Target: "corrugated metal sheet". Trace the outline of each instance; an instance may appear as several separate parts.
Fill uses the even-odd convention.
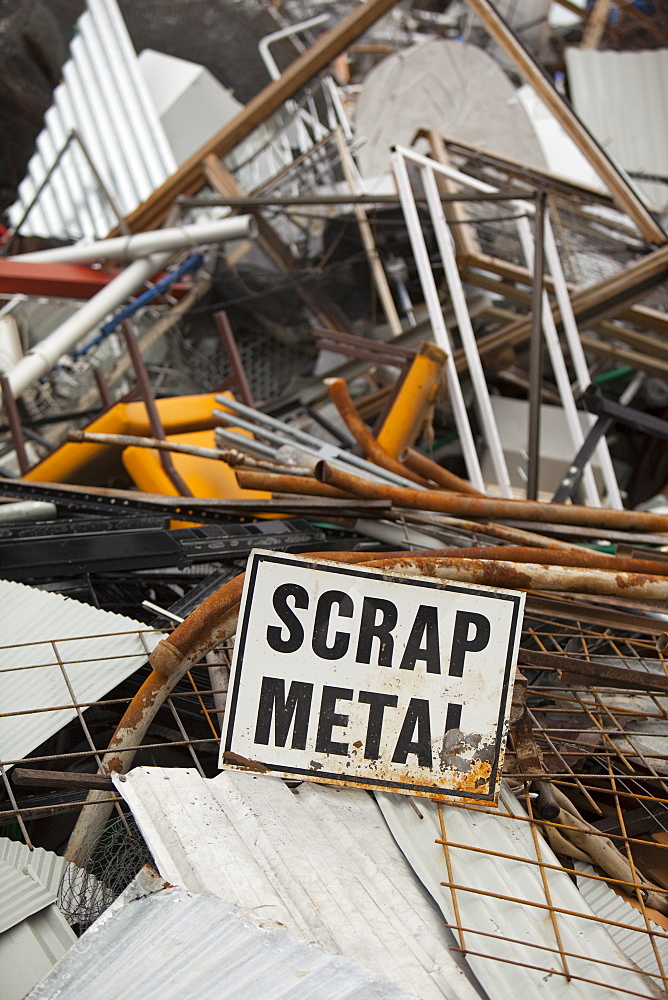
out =
[[[344,954],[392,981],[396,986],[425,1000],[443,999],[478,1000],[479,995],[455,961],[449,949],[455,941],[394,844],[373,800],[364,791],[305,784],[293,793],[277,778],[227,771],[208,781],[191,769],[136,768],[115,786],[127,801],[163,877],[194,891],[206,890],[259,916],[282,923],[295,937],[316,942],[332,954]]]
[[[350,959],[329,955],[316,945],[295,940],[288,931],[256,915],[244,913],[209,894],[195,895],[179,887],[166,886],[157,876],[144,870],[101,918],[91,926],[56,968],[31,992],[26,1000],[91,1000],[193,998],[200,1000],[367,1000],[409,1000],[409,996],[378,975],[369,972]]]
[[[8,930],[12,927],[55,902],[55,893],[45,887],[30,870],[20,871],[7,862],[0,860],[0,933]]]
[[[19,197],[9,213],[13,227],[19,223],[74,130],[80,137],[94,167],[94,171],[79,143],[72,141],[19,231],[23,234],[58,237],[104,237],[115,225],[118,217],[95,176],[96,171],[121,213],[126,216],[152,193],[177,167],[137,63],[136,55],[115,0],[88,0],[88,10],[81,16],[71,47],[71,57],[62,69],[63,82],[55,89],[52,107],[46,112],[44,129],[37,138],[37,150],[29,162],[27,175],[19,187]]]
[[[3,612],[0,640],[0,758],[6,765],[23,757],[77,716],[76,704],[86,705],[97,700],[141,666],[162,635],[127,617],[97,609],[55,593],[49,593],[14,582],[0,581],[0,596]]]
[[[102,911],[115,897],[114,891],[97,879],[94,875],[53,852],[40,847],[30,849],[26,844],[3,837],[0,840],[0,863],[7,863],[16,870],[26,874],[28,869],[33,877],[39,881],[57,902],[60,910],[69,915],[68,922],[73,924],[78,921],[83,900],[88,911]]]
[[[0,972],[2,976],[0,991],[3,1000],[20,1000],[31,987],[40,980],[78,939],[55,904],[55,893],[36,879],[30,868],[20,872],[7,862],[0,861]]]
[[[655,974],[661,974],[657,961],[655,946],[658,951],[664,969],[668,968],[668,941],[664,938],[656,936],[653,943],[646,931],[646,924],[642,914],[621,897],[617,895],[605,881],[585,876],[595,873],[592,866],[576,861],[574,866],[578,872],[582,872],[584,877],[577,878],[577,885],[592,910],[599,916],[614,923],[610,928],[610,934],[627,955],[642,969]],[[665,932],[657,926],[658,935]],[[637,930],[632,929],[628,925],[633,925]]]
[[[506,788],[501,794],[499,815],[449,806],[441,806],[451,874],[449,876],[437,803],[416,798],[420,816],[405,796],[383,793],[376,796],[395,839],[450,924],[464,927],[463,939],[469,962],[491,998],[540,997],[594,1000],[627,994],[653,995],[647,979],[637,972],[602,923],[597,922],[590,907],[566,873],[539,866],[532,829],[518,800]],[[559,861],[539,832],[535,832],[542,862],[559,867]],[[559,954],[560,945],[555,933],[556,923],[572,979],[567,978]],[[550,914],[543,878],[548,886],[551,906],[564,912]]]
[[[607,152],[628,171],[665,175],[668,161],[668,48],[649,51],[625,51],[567,48],[565,55],[570,94],[576,112]],[[636,182],[650,203],[662,208],[668,201],[668,186],[658,183]]]

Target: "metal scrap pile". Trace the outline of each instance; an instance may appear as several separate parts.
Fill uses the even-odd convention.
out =
[[[303,4],[268,4],[279,26],[259,47],[272,81],[245,106],[201,67],[148,50],[137,57],[115,0],[89,0],[14,207],[0,260],[0,361],[3,419],[0,459],[0,590],[4,608],[0,658],[0,945],[7,997],[247,996],[424,998],[665,996],[668,985],[668,505],[668,238],[661,224],[666,179],[642,128],[629,146],[628,108],[651,98],[635,89],[665,72],[668,38],[660,4],[598,1],[590,5],[370,0],[294,24]],[[451,716],[422,761],[417,706],[405,716],[406,753],[427,770],[419,789],[321,775],[320,757],[282,781],[262,761],[225,751],[225,724],[240,697],[237,677],[228,691],[232,651],[248,638],[246,560],[257,549],[291,556],[282,562],[465,593],[511,593],[525,609],[520,638],[508,655],[497,756],[475,769],[475,697]],[[585,75],[619,91],[620,119],[588,98]],[[366,664],[376,636],[378,666],[395,666],[383,643],[395,625],[372,617]],[[433,672],[426,619],[409,671]],[[282,743],[301,712],[300,688],[283,700]],[[330,742],[349,725],[333,701],[328,709]],[[568,30],[547,20],[557,5],[571,13]],[[481,650],[465,627],[461,657]],[[449,767],[458,777],[445,796],[441,778]]]

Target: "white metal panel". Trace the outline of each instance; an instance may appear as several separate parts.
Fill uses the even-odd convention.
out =
[[[317,945],[296,940],[287,931],[258,914],[243,912],[209,894],[195,895],[180,887],[168,886],[145,869],[101,918],[91,926],[59,965],[29,994],[29,1000],[117,1000],[163,1000],[189,998],[200,1000],[391,1000],[409,1000],[409,995],[347,958],[328,955]]]
[[[74,703],[86,705],[97,700],[146,662],[147,655],[164,636],[127,617],[95,608],[55,593],[49,593],[14,582],[0,581],[0,600],[4,609],[0,631],[0,760],[6,764],[25,756],[78,715]]]
[[[502,790],[500,814],[447,806],[416,799],[417,810],[407,798],[382,792],[376,796],[393,835],[450,924],[468,929],[462,935],[470,964],[492,1000],[505,1000],[509,997],[539,997],[601,1000],[631,993],[648,996],[648,981],[636,970],[596,916],[566,873],[537,865],[537,841],[542,862],[558,867],[560,862],[537,830],[536,842],[519,801],[507,790]],[[549,914],[543,877],[548,887],[552,906],[566,912],[554,914],[572,978],[568,980],[559,957],[559,943]],[[443,846],[439,807],[448,844],[449,868]]]
[[[114,209],[95,176],[96,171],[121,213],[126,216],[163,183],[177,165],[137,64],[137,59],[116,0],[89,0],[88,7],[78,22],[78,31],[70,46],[71,57],[62,69],[63,82],[54,91],[53,105],[45,117],[45,126],[37,141],[37,149],[28,166],[28,176],[19,186],[19,198],[9,211],[11,223],[17,226],[72,132],[76,129],[94,165],[94,171],[76,141],[72,142],[21,227],[21,234],[60,237],[104,237],[117,221]]]
[[[377,808],[365,791],[303,786],[294,794],[277,778],[227,771],[208,781],[191,769],[136,768],[115,786],[127,801],[163,876],[193,891],[209,891],[260,916],[280,922],[296,937],[316,942],[329,952],[347,955],[391,980],[396,986],[426,1000],[446,997],[473,1000],[479,995],[451,956],[452,935],[420,888],[387,831],[379,826]],[[354,803],[354,809],[342,818],[340,803]]]
[[[55,894],[44,886],[30,870],[19,871],[8,862],[0,860],[0,933],[7,931],[12,927],[55,902]]]
[[[0,860],[0,972],[1,976],[0,995],[3,1000],[20,1000],[25,994],[78,939],[55,904],[55,893],[42,884],[28,865],[22,872],[8,862]]]
[[[623,51],[567,48],[565,55],[571,98],[576,112],[610,156],[620,163],[624,170],[665,175],[668,158],[668,48],[645,51]],[[668,186],[659,183],[637,182],[647,199],[658,207],[668,204]]]
[[[610,934],[627,955],[642,969],[657,975],[661,975],[657,960],[655,949],[657,949],[664,970],[668,968],[668,939],[658,936],[663,931],[656,925],[652,925],[659,933],[652,939],[647,932],[645,920],[642,914],[616,893],[604,880],[587,877],[594,874],[594,867],[576,860],[574,868],[583,875],[577,878],[577,885],[594,912],[599,916],[613,922],[610,927]]]

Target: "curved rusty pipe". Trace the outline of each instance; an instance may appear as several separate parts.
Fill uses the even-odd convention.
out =
[[[387,553],[375,558],[369,553],[324,552],[311,554],[311,558],[349,563],[363,563],[369,567],[406,574],[429,576],[487,585],[525,589],[570,591],[655,600],[665,600],[668,596],[668,581],[663,577],[579,567],[557,567],[548,564],[524,563],[426,555]],[[129,769],[152,720],[171,691],[188,669],[218,644],[230,638],[236,630],[239,606],[245,574],[241,574],[213,594],[173,631],[169,639],[163,639],[149,657],[152,672],[133,699],[120,722],[102,762],[103,773],[123,773]],[[113,807],[106,792],[90,791],[64,854],[68,860],[83,864],[102,832]]]
[[[450,472],[412,447],[406,447],[398,458],[404,467],[447,490],[469,495],[480,496],[486,496],[477,490],[467,481]]]
[[[324,379],[328,394],[346,425],[363,451],[364,456],[386,470],[410,480],[425,488],[428,484],[424,478],[407,468],[399,461],[390,455],[379,443],[367,427],[360,415],[351,397],[345,380],[341,378]]]
[[[544,503],[533,501],[467,496],[434,490],[422,491],[375,482],[339,469],[324,461],[319,461],[315,468],[315,476],[322,482],[347,490],[367,499],[387,499],[397,506],[467,517],[544,521],[551,524],[565,524],[601,528],[612,528],[631,531],[668,532],[668,515],[654,514],[650,512],[596,508],[575,505]]]
[[[163,639],[148,657],[152,672],[137,692],[120,721],[102,760],[103,773],[125,773],[131,766],[149,727],[159,709],[183,675],[208,652],[235,634],[245,574],[241,573],[211,595],[172,632],[169,639]],[[85,863],[103,831],[113,808],[108,792],[90,791],[70,837],[65,854],[67,859],[81,865]],[[348,563],[365,562],[377,555],[373,553],[321,552],[312,554],[316,558]]]

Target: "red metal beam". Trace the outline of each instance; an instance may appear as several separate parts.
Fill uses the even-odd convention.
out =
[[[43,263],[0,259],[0,294],[8,295],[23,294],[30,296],[59,297],[78,299],[90,299],[115,277],[120,272],[116,269],[107,268],[101,269],[80,265],[61,263]],[[179,300],[190,290],[191,286],[183,282],[179,282],[172,287],[170,295]]]

